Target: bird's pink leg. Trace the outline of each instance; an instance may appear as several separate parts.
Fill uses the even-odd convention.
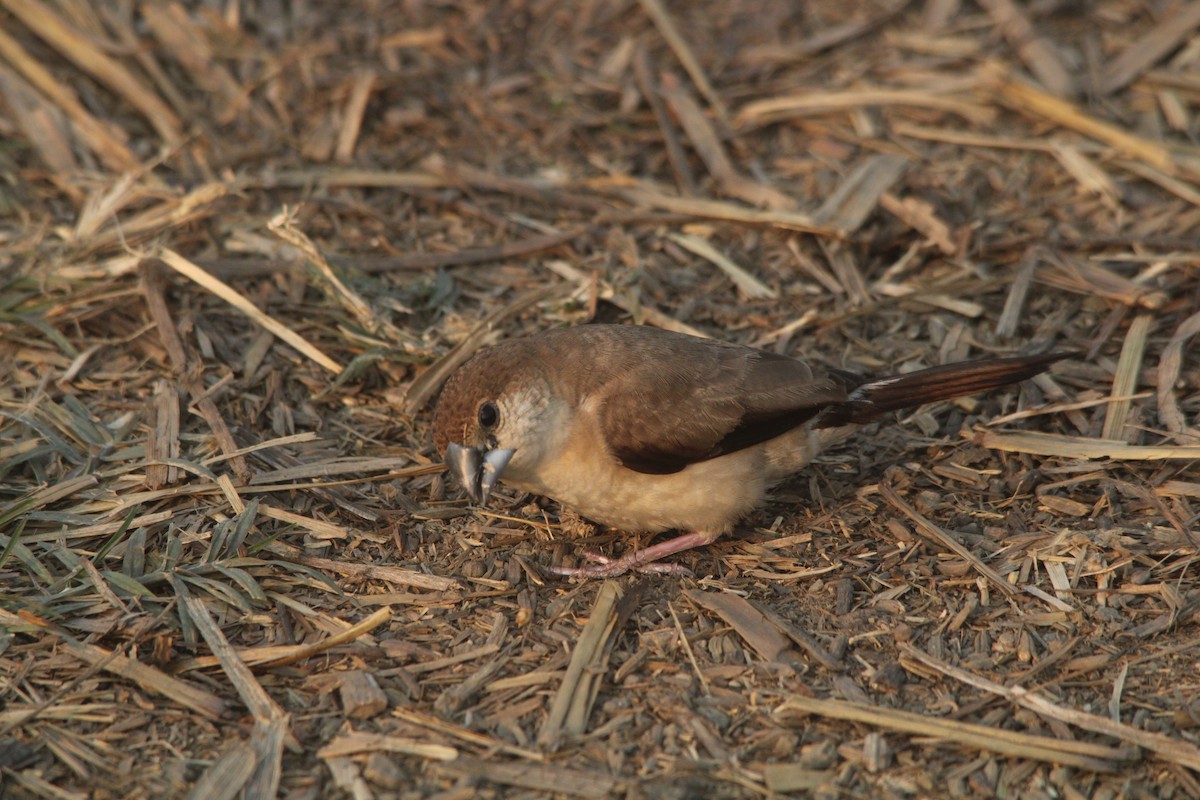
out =
[[[609,559],[590,553],[588,557],[603,563],[592,566],[573,568],[553,567],[549,570],[563,576],[578,576],[588,578],[618,576],[630,571],[669,573],[691,575],[689,571],[680,565],[653,563],[665,557],[691,549],[709,544],[717,538],[718,534],[694,532],[680,535],[662,542],[637,550],[618,559]]]

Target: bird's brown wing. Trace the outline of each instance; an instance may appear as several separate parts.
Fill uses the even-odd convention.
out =
[[[626,467],[640,472],[662,474],[680,471],[690,464],[761,443],[808,421],[829,406],[847,400],[847,383],[836,375],[821,372],[796,359],[714,342],[682,340],[675,342],[669,358],[647,358],[629,365],[619,380],[608,384],[621,390],[604,392],[599,418],[603,433],[613,455]]]

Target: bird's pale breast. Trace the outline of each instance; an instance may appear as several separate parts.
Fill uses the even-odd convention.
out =
[[[610,456],[595,420],[595,410],[586,401],[573,416],[570,439],[543,461],[533,473],[508,482],[518,488],[554,498],[585,517],[602,524],[629,531],[659,532],[676,529],[725,534],[737,520],[761,503],[767,490],[779,479],[798,470],[811,459],[820,446],[815,434],[805,426],[762,445],[692,464],[680,471],[667,474],[649,474],[627,469]]]

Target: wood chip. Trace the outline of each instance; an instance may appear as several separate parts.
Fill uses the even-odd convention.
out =
[[[908,159],[894,154],[881,154],[872,157],[853,170],[813,215],[815,224],[828,226],[844,235],[858,230],[875,210],[884,196],[900,179],[908,167]]]
[[[931,204],[913,197],[900,198],[886,191],[879,198],[880,205],[886,210],[908,225],[924,235],[930,242],[946,255],[955,255],[960,249],[960,245],[952,239],[949,226],[937,216]]]
[[[344,714],[347,718],[366,719],[382,713],[389,706],[387,697],[372,674],[364,670],[348,670],[340,675],[339,694]]]
[[[767,662],[789,663],[797,660],[797,655],[792,649],[787,639],[766,616],[743,598],[729,593],[689,591],[685,595],[694,602],[718,615],[728,624]]]

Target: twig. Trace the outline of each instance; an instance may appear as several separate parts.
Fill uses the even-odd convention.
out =
[[[901,649],[908,655],[937,672],[964,683],[1005,698],[1046,717],[1097,733],[1107,735],[1154,752],[1166,760],[1200,772],[1200,749],[1189,743],[1161,734],[1136,728],[1107,718],[1060,706],[1045,698],[1021,687],[1007,687],[986,678],[948,664],[909,644],[900,644]]]

